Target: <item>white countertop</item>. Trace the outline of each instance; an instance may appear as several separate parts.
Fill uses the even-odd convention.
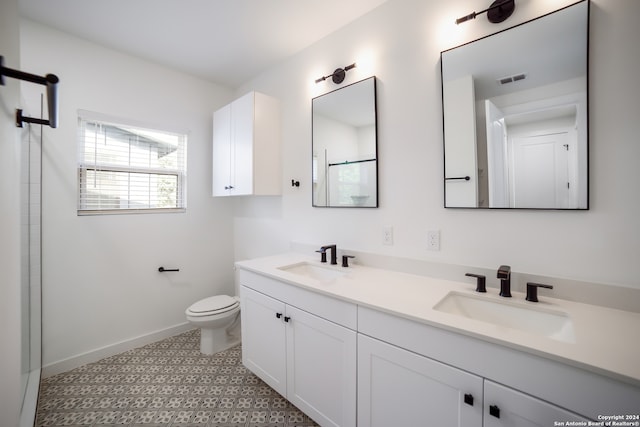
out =
[[[538,295],[539,303],[525,302],[525,295],[514,291],[508,303],[537,308],[546,308],[567,313],[574,323],[575,343],[563,342],[540,335],[496,325],[433,309],[449,292],[456,291],[500,302],[504,301],[493,288],[488,288],[486,294],[475,293],[475,281],[457,282],[352,264],[347,268],[319,262],[317,258],[295,253],[289,253],[239,262],[237,267],[265,275],[302,288],[398,316],[562,362],[639,386],[640,380],[640,313],[631,312],[557,299],[547,296],[554,291],[544,290]],[[347,273],[331,280],[322,281],[286,271],[278,268],[304,262]]]

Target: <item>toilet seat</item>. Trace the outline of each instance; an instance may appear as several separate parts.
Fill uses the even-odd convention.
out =
[[[239,308],[240,304],[237,298],[235,298],[225,295],[217,295],[203,299],[191,305],[187,310],[187,315],[196,317],[207,316],[211,316],[231,311]]]

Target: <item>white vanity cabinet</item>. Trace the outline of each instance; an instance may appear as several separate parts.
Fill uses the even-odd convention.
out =
[[[478,339],[360,306],[358,313],[358,331],[379,343],[373,347],[377,353],[385,346],[394,348],[385,350],[386,364],[401,372],[406,369],[419,373],[422,382],[442,377],[441,383],[434,386],[450,392],[450,398],[440,406],[445,413],[437,416],[455,415],[453,420],[441,425],[460,425],[456,422],[469,410],[460,398],[465,393],[472,393],[475,401],[482,402],[481,422],[464,424],[470,426],[499,427],[528,427],[553,425],[554,421],[578,421],[597,420],[598,416],[612,413],[621,414],[636,414],[640,398],[640,390],[632,385],[576,367]],[[384,407],[383,401],[369,397],[381,392],[366,382],[366,375],[379,376],[375,364],[367,368],[367,356],[360,353],[365,348],[359,340],[359,380],[358,387],[359,405],[368,405],[373,402]],[[447,366],[447,371],[456,370],[481,380],[483,385],[479,395],[476,387],[473,392],[466,391],[462,386],[472,389],[470,384],[447,380],[445,376],[437,377],[435,373],[442,366]],[[409,383],[396,376],[387,375],[387,382],[397,382],[394,387],[401,390]],[[358,411],[360,420],[366,419],[368,408],[364,406]],[[416,369],[415,363],[429,369],[426,374]],[[388,411],[400,411],[389,404]],[[382,425],[372,420],[371,425]],[[410,359],[403,352],[410,353]]]
[[[243,363],[246,367],[322,426],[356,426],[356,339],[355,324],[357,313],[356,306],[312,293],[272,279],[241,270],[239,274],[241,288],[241,300]]]
[[[358,418],[360,426],[381,427],[393,425],[427,426],[486,427],[544,427],[553,426],[555,422],[587,420],[559,407],[470,373],[369,337],[359,335],[358,344]]]
[[[213,118],[212,196],[257,195],[281,195],[280,115],[279,103],[275,98],[256,92],[251,92],[214,112]]]
[[[436,426],[482,427],[483,385],[482,378],[372,338],[359,334],[358,341],[358,425],[374,427],[399,426],[425,427]]]
[[[517,342],[523,335],[513,334],[513,341],[464,329],[429,315],[433,302],[422,308],[423,298],[429,298],[428,291],[421,297],[415,279],[360,267],[343,270],[289,256],[239,263],[238,280],[241,286],[243,350],[243,364],[322,426],[355,426],[366,427],[408,426],[523,427],[565,425],[569,421],[597,421],[607,415],[637,415],[640,389],[631,377],[616,374],[606,367],[612,359],[628,363],[632,360],[613,346],[605,364],[587,364],[560,352],[547,352]],[[309,279],[286,268],[305,263],[344,274],[336,279]],[[541,342],[562,349],[578,344]],[[393,295],[406,295],[414,299],[389,300]],[[409,284],[402,290],[403,278]],[[620,314],[620,319],[635,318]],[[387,282],[394,286],[385,288]]]

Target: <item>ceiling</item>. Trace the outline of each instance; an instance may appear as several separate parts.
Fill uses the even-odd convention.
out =
[[[21,16],[99,44],[230,87],[237,87],[269,68],[293,55],[377,7],[388,0],[111,0],[20,0]]]

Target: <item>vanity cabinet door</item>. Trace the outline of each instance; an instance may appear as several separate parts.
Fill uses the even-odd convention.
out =
[[[356,427],[356,359],[356,332],[291,306],[287,306],[287,399],[321,425],[333,426]]]
[[[587,421],[589,420],[566,410],[504,386],[485,380],[484,391],[485,410],[484,415],[484,427],[546,427],[555,425],[554,422],[578,421]]]
[[[242,361],[245,366],[281,395],[286,396],[286,331],[284,327],[285,304],[279,301],[241,285],[241,321],[242,343]]]
[[[482,427],[483,394],[483,379],[463,371],[372,338],[358,334],[358,424],[364,427],[413,426]]]

